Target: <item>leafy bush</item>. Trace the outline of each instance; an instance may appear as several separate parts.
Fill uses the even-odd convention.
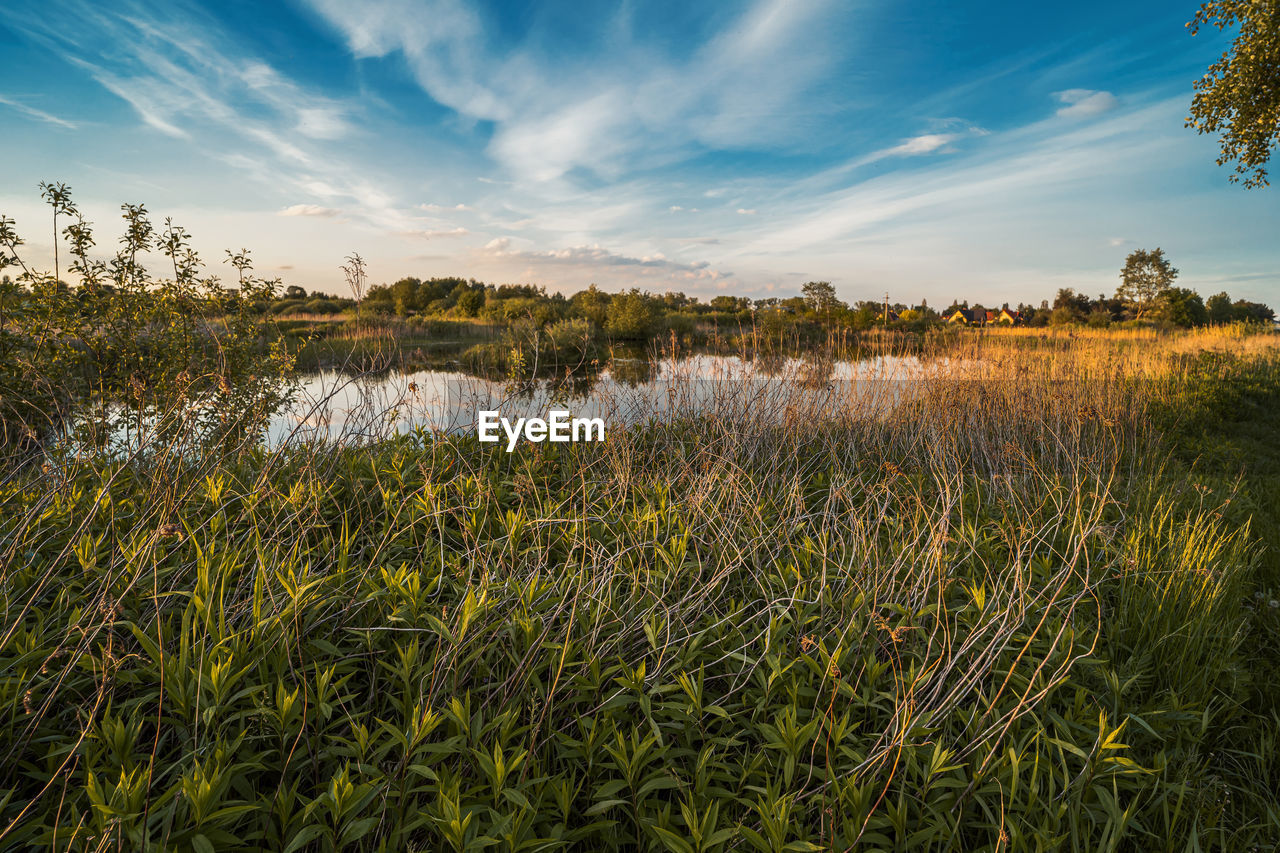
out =
[[[614,339],[629,340],[648,340],[657,330],[657,313],[650,297],[634,288],[630,291],[613,295],[608,304],[605,329]]]
[[[333,300],[322,298],[313,298],[305,302],[305,309],[308,313],[315,314],[332,314],[339,313],[343,308]]]
[[[262,321],[258,307],[268,301],[279,282],[255,277],[247,249],[226,256],[236,273],[235,288],[224,287],[216,277],[207,275],[186,231],[168,219],[157,231],[143,205],[122,205],[126,231],[113,258],[105,263],[90,254],[95,242],[90,224],[79,215],[68,188],[60,184],[41,186],[52,209],[54,231],[65,241],[76,286],[64,282],[56,253],[54,271],[39,271],[22,260],[15,221],[0,215],[0,270],[17,267],[21,274],[0,292],[3,333],[0,337],[0,425],[6,448],[29,446],[70,425],[83,443],[106,442],[121,426],[220,440],[234,440],[256,434],[288,395],[285,377],[292,363],[283,344]],[[172,278],[155,278],[141,259],[154,250],[170,260]],[[71,221],[58,232],[59,222]]]
[[[583,318],[572,318],[558,321],[545,328],[545,335],[555,357],[562,362],[573,362],[595,357],[599,352],[598,330],[590,321]]]

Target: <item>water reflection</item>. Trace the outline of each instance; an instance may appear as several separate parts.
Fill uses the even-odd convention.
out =
[[[946,369],[943,362],[923,362],[914,357],[880,356],[859,361],[774,357],[745,360],[741,357],[700,354],[681,359],[616,358],[596,374],[514,382],[480,378],[457,370],[437,369],[386,372],[373,377],[323,371],[305,376],[294,404],[271,422],[267,439],[272,446],[295,440],[361,441],[418,428],[450,432],[473,430],[480,410],[496,410],[508,418],[545,416],[551,408],[568,409],[574,417],[603,417],[610,428],[677,416],[758,417],[808,417],[856,402],[862,407],[897,404],[909,383]]]

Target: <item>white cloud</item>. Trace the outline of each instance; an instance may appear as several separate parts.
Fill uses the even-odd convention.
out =
[[[0,104],[7,106],[30,118],[71,130],[77,129],[78,125],[71,121],[66,120],[52,114],[4,96],[0,96]]]
[[[424,203],[417,205],[417,208],[424,211],[432,212],[449,211],[470,212],[475,209],[465,203],[459,203],[451,206],[447,206],[434,203]]]
[[[1184,168],[1184,161],[1173,153],[1192,149],[1195,141],[1180,135],[1178,122],[1169,123],[1186,105],[1174,98],[1116,111],[1100,120],[1064,128],[1056,117],[992,135],[989,144],[956,158],[930,159],[919,169],[890,171],[861,181],[830,171],[797,181],[777,182],[772,194],[764,184],[753,189],[771,215],[757,226],[736,229],[721,262],[751,266],[757,278],[762,267],[803,263],[812,277],[844,282],[845,293],[863,299],[880,281],[896,290],[907,282],[932,301],[975,292],[1017,299],[1047,293],[1059,286],[1093,289],[1113,286],[1113,249],[1104,248],[1107,233],[1116,234],[1137,216],[1146,221],[1159,221],[1160,194],[1118,205],[1110,191],[1119,176],[1166,185],[1161,169]]]
[[[980,127],[968,124],[959,119],[946,119],[933,122],[945,126],[953,126],[960,125],[962,129],[945,132],[927,133],[905,139],[896,145],[880,149],[854,158],[825,172],[825,178],[829,180],[840,178],[855,170],[865,166],[892,158],[917,157],[937,153],[955,153],[957,149],[950,147],[952,143],[965,138],[989,136],[989,132]]]
[[[297,110],[297,131],[310,138],[327,140],[343,138],[350,130],[350,126],[341,110],[331,107],[310,107]]]
[[[649,255],[635,256],[614,252],[597,244],[541,251],[514,248],[510,238],[503,237],[491,241],[480,252],[507,261],[519,262],[531,269],[551,269],[571,267],[585,267],[590,269],[625,268],[631,270],[631,274],[687,282],[717,282],[732,277],[732,273],[715,270],[707,261],[685,262],[669,259],[659,252]]]
[[[459,227],[448,229],[410,230],[399,232],[405,236],[429,239],[445,238],[466,236],[470,233],[467,228]]]
[[[884,151],[885,156],[913,156],[931,153],[940,150],[957,138],[955,134],[926,134],[905,140],[900,144]]]
[[[349,117],[361,108],[317,93],[290,80],[263,61],[243,54],[241,45],[196,6],[184,0],[172,0],[160,6],[90,4],[81,0],[68,0],[51,9],[16,9],[14,23],[132,107],[145,125],[195,147],[194,155],[232,165],[269,187],[328,200],[344,200],[343,209],[364,220],[391,229],[411,227],[411,218],[396,207],[392,196],[371,184],[358,167],[340,153],[321,149],[320,144],[347,137],[355,131]]]
[[[755,215],[758,211],[755,209],[738,208],[736,212],[740,215]]]
[[[281,216],[333,217],[339,216],[340,211],[336,209],[313,204],[300,203],[281,209],[277,214]]]
[[[1084,89],[1071,89],[1052,93],[1058,101],[1067,105],[1057,110],[1057,115],[1062,117],[1085,118],[1096,116],[1111,110],[1119,104],[1117,98],[1109,92]]]
[[[612,179],[634,168],[667,163],[699,148],[737,148],[784,145],[805,137],[803,121],[776,121],[779,110],[795,115],[809,86],[819,81],[835,56],[834,0],[755,0],[730,26],[682,56],[665,55],[616,32],[606,55],[593,60],[589,74],[562,55],[543,55],[526,45],[498,48],[490,44],[478,12],[460,0],[383,0],[357,5],[341,0],[308,0],[314,9],[342,35],[357,57],[382,57],[397,51],[406,59],[419,84],[433,99],[469,120],[495,123],[488,151],[518,180],[536,183],[556,180],[581,168]]]

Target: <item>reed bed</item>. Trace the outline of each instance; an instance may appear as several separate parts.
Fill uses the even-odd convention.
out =
[[[1159,422],[1183,400],[1242,374],[1280,390],[1280,357],[1271,338],[991,332],[928,342],[925,356],[951,366],[913,379],[891,406],[866,394],[829,395],[814,409],[811,380],[795,379],[790,396],[751,398],[748,385],[726,383],[694,410],[611,430],[604,444],[524,445],[511,455],[466,435],[410,434],[213,449],[144,442],[123,457],[66,454],[6,469],[0,488],[0,674],[0,846],[9,849],[553,850],[1142,849],[1267,849],[1280,838],[1278,720],[1253,706],[1246,603],[1254,600],[1260,543],[1220,513],[1228,495],[1203,494],[1167,476]]]

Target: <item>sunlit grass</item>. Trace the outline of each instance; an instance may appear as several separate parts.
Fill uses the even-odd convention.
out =
[[[1253,685],[1273,664],[1252,658],[1260,542],[1228,514],[1229,495],[1169,476],[1164,422],[1243,374],[1280,400],[1280,361],[1273,338],[1217,331],[1181,336],[1008,330],[940,337],[925,353],[978,368],[925,380],[893,411],[848,397],[816,417],[699,417],[612,431],[604,445],[527,446],[510,455],[465,437],[413,435],[347,448],[305,444],[226,455],[145,449],[130,460],[58,458],[9,472],[0,487],[4,625],[0,643],[0,743],[8,773],[0,799],[0,844],[12,847],[228,849],[947,849],[1183,849],[1188,839],[1230,850],[1277,840],[1277,722],[1257,701]]]

